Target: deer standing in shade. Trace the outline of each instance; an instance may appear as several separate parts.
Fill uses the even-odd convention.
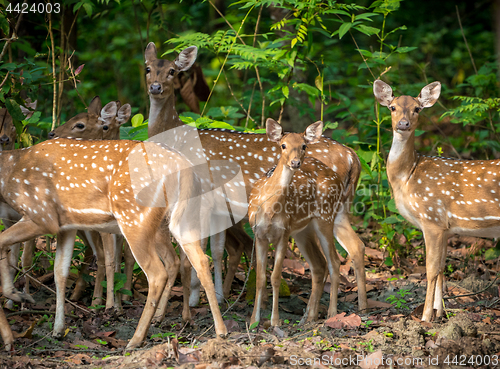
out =
[[[290,235],[294,238],[299,249],[311,267],[312,281],[312,292],[302,322],[318,319],[319,304],[325,280],[325,262],[320,250],[313,243],[304,242],[312,231],[318,236],[323,253],[326,258],[331,281],[330,303],[328,311],[328,317],[336,316],[340,261],[332,237],[336,215],[342,204],[343,183],[337,173],[317,159],[305,157],[308,145],[316,143],[321,137],[323,126],[321,121],[311,124],[302,134],[294,133],[283,134],[282,127],[272,119],[266,121],[266,129],[269,140],[278,144],[281,149],[281,155],[276,166],[255,183],[250,195],[249,206],[249,221],[254,231],[256,242],[257,270],[256,295],[251,324],[260,321],[260,312],[266,286],[266,277],[267,255],[270,243],[275,247],[275,259],[271,279],[273,291],[273,304],[271,322],[273,326],[279,325],[278,299],[282,268]]]
[[[418,97],[404,96],[394,97],[392,87],[380,80],[375,80],[373,90],[376,100],[391,111],[393,135],[392,145],[387,161],[387,175],[392,188],[397,207],[401,215],[423,232],[426,248],[426,260],[427,290],[422,320],[430,322],[436,309],[436,317],[441,317],[443,313],[444,272],[446,259],[446,245],[448,237],[454,234],[481,237],[500,237],[500,160],[463,160],[424,156],[416,151],[414,143],[419,114],[425,108],[432,107],[438,99],[441,91],[441,84],[437,82],[430,83],[422,89]]]
[[[334,235],[341,245],[348,251],[354,262],[358,288],[358,304],[360,309],[367,309],[367,303],[364,264],[364,244],[352,229],[349,218],[349,209],[359,177],[361,167],[359,159],[353,150],[333,140],[323,137],[316,143],[310,145],[306,154],[319,160],[336,172],[344,185],[341,200],[342,206],[335,219]],[[239,188],[245,188],[248,197],[255,182],[262,177],[277,163],[279,156],[279,145],[269,140],[265,134],[245,133],[221,129],[203,129],[198,130],[202,148],[194,147],[193,152],[209,161],[224,160],[240,165],[244,180],[238,184]],[[173,93],[173,81],[176,74],[192,65],[196,57],[197,50],[194,46],[184,49],[174,61],[157,58],[156,46],[150,42],[145,51],[146,67],[146,81],[151,104],[148,131],[149,137],[183,125],[175,109],[175,97]],[[214,263],[215,285],[218,301],[222,301],[224,294],[228,289],[222,287],[222,260],[225,242],[225,231],[211,238],[211,250]],[[199,297],[199,289],[192,285],[190,305],[196,304]],[[304,238],[304,242],[320,244],[313,232],[308,237]],[[236,266],[242,249],[238,249],[238,255],[229,260]],[[190,142],[179,139],[179,146],[191,144]],[[238,206],[229,200],[229,205]]]
[[[0,153],[0,196],[21,215],[23,219],[0,235],[0,252],[4,253],[10,245],[48,233],[58,235],[57,261],[55,268],[67,271],[71,259],[76,231],[82,229],[111,233],[121,232],[127,240],[136,260],[148,278],[149,291],[144,310],[135,333],[126,348],[137,347],[144,340],[166,283],[167,273],[156,251],[160,227],[167,217],[170,232],[178,241],[197,272],[205,289],[211,307],[217,335],[226,335],[227,331],[218,306],[207,260],[200,246],[200,232],[205,226],[205,215],[210,213],[211,205],[207,201],[198,206],[197,200],[201,193],[199,180],[191,169],[192,165],[182,154],[164,145],[149,142],[119,141],[93,141],[58,139],[43,142],[27,149]],[[17,291],[8,277],[8,263],[5,258],[0,258],[0,265],[4,296],[19,302],[32,298]],[[59,275],[55,282],[58,288],[64,288],[68,272]]]

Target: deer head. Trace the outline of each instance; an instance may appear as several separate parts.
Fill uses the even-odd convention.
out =
[[[121,125],[127,122],[131,114],[131,108],[128,103],[120,107],[120,102],[112,101],[101,108],[102,105],[99,96],[95,96],[91,102],[86,113],[80,113],[49,133],[49,138],[61,137],[68,138],[99,139],[119,139],[119,129]]]
[[[392,89],[388,84],[380,80],[375,80],[373,88],[374,94],[379,103],[383,106],[388,107],[391,112],[392,120],[392,125],[393,131],[402,134],[409,134],[413,133],[418,125],[418,117],[420,112],[423,108],[427,108],[433,106],[440,96],[441,88],[440,82],[433,82],[422,88],[421,92],[417,98],[406,96],[394,97]]]
[[[188,70],[192,66],[196,59],[197,53],[197,46],[191,46],[183,50],[174,61],[169,61],[165,59],[157,59],[157,50],[153,42],[150,42],[146,48],[145,53],[145,69],[148,95],[157,99],[163,99],[172,96],[174,93],[174,79],[179,72]]]
[[[315,143],[319,140],[322,134],[323,122],[319,121],[309,125],[303,133],[289,133],[284,135],[281,126],[277,122],[270,118],[266,122],[266,132],[270,141],[280,144],[281,150],[281,160],[285,166],[292,170],[296,170],[300,168],[306,153],[307,145]]]

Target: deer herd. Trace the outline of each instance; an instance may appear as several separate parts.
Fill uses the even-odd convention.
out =
[[[149,287],[144,310],[127,349],[142,345],[152,321],[160,322],[166,313],[169,296],[177,275],[181,273],[184,298],[182,318],[190,322],[190,307],[198,304],[202,284],[212,312],[216,334],[223,337],[228,334],[218,305],[228,296],[242,252],[255,259],[256,294],[251,323],[259,322],[266,289],[266,273],[269,244],[275,248],[271,279],[272,289],[272,326],[279,325],[278,301],[282,267],[290,235],[310,267],[312,279],[311,294],[301,323],[318,319],[320,301],[327,275],[331,281],[328,317],[336,316],[340,261],[333,238],[350,254],[356,276],[359,310],[367,310],[363,243],[351,227],[349,215],[361,169],[360,161],[353,150],[333,140],[323,137],[323,123],[319,121],[308,126],[303,133],[284,133],[280,125],[272,119],[266,121],[266,134],[246,133],[222,129],[196,129],[182,124],[175,108],[174,80],[178,73],[189,69],[197,57],[197,47],[188,47],[173,61],[158,58],[155,45],[150,42],[145,51],[146,80],[150,103],[148,134],[151,139],[147,142],[119,140],[120,127],[130,119],[131,105],[113,101],[102,107],[99,97],[94,98],[85,113],[78,114],[49,134],[49,140],[27,148],[15,150],[16,130],[6,109],[0,110],[0,210],[5,229],[0,235],[0,269],[4,296],[15,302],[33,302],[26,285],[24,292],[15,290],[13,280],[21,243],[25,242],[22,265],[26,270],[32,262],[35,238],[47,234],[58,235],[54,270],[57,298],[53,336],[63,337],[65,289],[77,234],[87,247],[86,258],[96,255],[97,269],[93,305],[101,305],[103,300],[102,280],[107,279],[106,308],[120,309],[123,296],[114,291],[114,273],[120,271],[122,254],[125,260],[126,289],[131,289],[133,265],[136,261],[146,275]],[[372,87],[376,100],[392,112],[393,143],[387,160],[387,173],[399,213],[423,231],[426,247],[427,292],[422,320],[429,321],[443,314],[443,296],[447,238],[453,234],[500,237],[500,160],[459,160],[424,156],[415,151],[414,144],[419,112],[435,103],[440,95],[441,83],[434,82],[424,87],[418,97],[394,97],[391,87],[377,79]],[[13,335],[1,308],[0,331],[7,351],[13,350]],[[78,299],[86,284],[80,275],[71,299]],[[214,266],[214,282],[205,252],[208,237]],[[255,235],[255,246],[243,228],[243,222],[249,222]],[[226,278],[222,278],[224,250],[228,255]],[[28,115],[37,107],[32,105],[22,110]],[[174,248],[172,238],[180,247],[180,258]]]

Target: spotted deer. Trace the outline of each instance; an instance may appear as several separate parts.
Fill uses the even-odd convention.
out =
[[[342,205],[335,220],[334,235],[339,242],[349,253],[354,263],[358,288],[358,302],[360,310],[367,308],[364,262],[364,244],[352,229],[349,218],[349,210],[360,173],[361,167],[359,159],[353,150],[330,139],[321,137],[317,143],[309,145],[306,155],[318,159],[337,173],[343,184]],[[264,176],[279,160],[279,146],[267,138],[265,134],[245,133],[221,129],[202,129],[198,131],[202,147],[201,151],[196,153],[210,161],[217,160],[227,160],[240,166],[245,180],[238,185],[245,188],[248,196],[256,181]],[[173,79],[177,73],[193,63],[197,52],[196,46],[185,48],[174,62],[157,58],[157,50],[153,43],[149,43],[145,51],[146,69],[146,81],[151,103],[148,127],[148,133],[150,138],[159,133],[164,132],[182,125],[175,108],[175,98],[173,94]],[[225,231],[211,238],[211,250],[214,263],[215,284],[219,303],[224,295],[222,281],[222,260],[225,242]],[[190,302],[191,306],[196,303],[199,295],[199,289],[193,287]],[[311,234],[308,242],[315,242],[315,234]],[[189,145],[189,142],[180,142],[179,145]],[[239,256],[232,259],[237,261]]]
[[[303,321],[312,321],[318,318],[319,303],[323,290],[325,274],[325,261],[316,244],[307,242],[308,234],[313,232],[318,236],[323,253],[326,258],[331,281],[330,304],[327,317],[336,316],[340,261],[332,237],[336,215],[342,204],[343,183],[337,173],[317,159],[305,157],[308,145],[316,143],[322,135],[323,123],[319,121],[310,125],[302,134],[294,133],[283,134],[282,126],[270,118],[266,122],[266,130],[269,140],[276,143],[280,146],[281,155],[276,165],[256,182],[250,194],[248,216],[255,235],[256,245],[257,267],[256,294],[251,323],[260,321],[260,312],[266,286],[267,254],[271,243],[275,248],[275,260],[271,278],[273,293],[273,303],[271,321],[272,326],[279,325],[279,317],[278,304],[282,267],[290,235],[294,238],[299,249],[311,267],[312,279],[312,291]]]
[[[422,320],[431,322],[435,309],[437,318],[443,315],[443,304],[444,274],[446,256],[446,245],[448,237],[454,234],[481,237],[500,237],[500,160],[460,160],[448,158],[424,156],[415,150],[415,130],[418,125],[418,117],[422,109],[432,107],[440,96],[441,86],[440,82],[432,82],[423,88],[418,97],[404,96],[394,97],[391,86],[380,80],[375,80],[373,90],[377,101],[391,111],[393,136],[392,146],[387,161],[387,175],[392,188],[397,207],[401,215],[423,232],[426,248],[426,260],[427,290]]]
[[[118,133],[119,126],[127,121],[130,115],[130,106],[127,104],[117,110],[116,102],[111,102],[101,109],[101,100],[97,97],[92,100],[87,113],[80,113],[52,132],[48,137],[80,137],[84,131],[101,138],[109,129],[102,127],[108,127],[111,132]],[[102,305],[102,287],[101,283],[104,279],[104,254],[108,260],[113,259],[114,251],[114,245],[110,235],[104,234],[104,247],[99,233],[90,231],[78,231],[79,236],[89,249],[94,251],[98,257],[98,269],[95,286],[93,305]],[[53,336],[62,337],[64,330],[64,318],[65,288],[56,288],[56,310]],[[108,285],[108,297],[105,308],[120,307],[120,299],[113,299],[114,274],[113,263],[109,261],[107,265]],[[5,223],[10,226],[21,219],[20,214],[7,204],[2,202],[0,206],[0,211]],[[24,269],[28,269],[32,265],[35,240],[25,241],[22,263]],[[70,267],[58,260],[61,254],[57,252],[54,272],[56,281],[61,274],[66,276]],[[9,261],[11,265],[17,265],[19,257],[19,245],[10,248]],[[86,287],[82,277],[76,284],[72,299],[77,299],[77,295]],[[12,149],[16,138],[15,130],[7,130],[15,133],[9,140],[13,144],[7,148]],[[134,262],[132,257],[128,257],[128,269],[132,270]],[[27,279],[24,292],[29,294],[29,284]],[[15,274],[15,269],[10,270]]]
[[[0,151],[9,150],[14,149],[17,136],[17,132],[12,117],[4,107],[0,110]],[[16,222],[20,220],[20,215],[5,203],[0,202],[0,216],[5,227],[8,228]],[[24,243],[24,251],[22,255],[22,266],[23,270],[29,269],[35,245],[35,240],[30,240]],[[16,267],[18,264],[21,244],[17,243],[11,247],[11,251],[8,256],[10,265]],[[33,102],[28,98],[26,101],[26,106],[21,105],[20,108],[26,119],[28,119],[32,116],[37,105],[37,101]],[[13,280],[17,272],[17,268],[10,268],[11,278]],[[29,293],[29,280],[25,279],[24,292]],[[9,309],[13,307],[13,303],[10,299],[6,305]]]
[[[49,138],[99,139],[114,140],[120,139],[120,127],[129,120],[131,113],[131,108],[129,104],[121,106],[120,102],[111,102],[102,107],[100,98],[96,95],[91,102],[86,113],[81,113],[72,118],[49,133]],[[114,296],[114,273],[120,271],[123,240],[123,236],[89,231],[79,231],[78,235],[87,247],[85,259],[89,260],[94,253],[97,258],[97,269],[92,306],[98,306],[103,304],[103,288],[101,283],[106,273],[107,286],[106,309],[115,308],[121,310],[121,295]],[[127,278],[124,288],[130,290],[131,286],[133,267],[135,262],[127,244],[124,249],[125,263],[125,271]],[[88,263],[84,263],[71,298],[78,301],[86,286],[83,275],[88,273]]]
[[[218,306],[207,260],[201,248],[200,231],[205,227],[203,215],[210,214],[210,200],[198,206],[200,194],[200,181],[191,169],[191,163],[179,152],[161,144],[149,142],[121,141],[94,141],[62,139],[56,139],[43,142],[27,149],[0,153],[0,194],[5,201],[22,215],[22,220],[0,235],[0,250],[3,254],[10,245],[48,233],[58,235],[57,260],[55,268],[67,271],[71,258],[76,231],[81,229],[112,233],[121,232],[129,244],[135,259],[147,276],[149,289],[145,307],[134,335],[127,345],[129,349],[138,346],[144,340],[166,282],[167,276],[165,269],[156,251],[161,240],[156,236],[164,219],[168,219],[168,229],[177,240],[200,277],[212,311],[217,335],[226,335],[227,331]],[[3,291],[5,296],[19,302],[24,301],[28,296],[16,290],[8,277],[8,264],[3,257],[0,261]],[[63,287],[67,277],[67,272],[55,279],[59,289]]]

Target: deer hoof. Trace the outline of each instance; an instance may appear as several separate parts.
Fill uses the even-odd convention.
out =
[[[31,295],[24,293],[21,292],[14,289],[7,293],[4,293],[4,296],[12,300],[13,301],[21,303],[35,303],[35,301]]]
[[[63,338],[63,334],[62,332],[58,332],[54,331],[53,330],[52,337],[58,340],[61,340]]]

